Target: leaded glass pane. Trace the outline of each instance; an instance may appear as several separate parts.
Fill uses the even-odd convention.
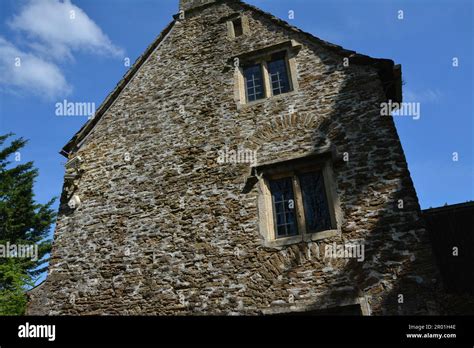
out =
[[[297,235],[298,233],[296,216],[295,215],[295,206],[292,182],[292,178],[283,178],[285,179],[273,180],[270,181],[270,190],[271,190],[276,229],[276,238]]]
[[[257,64],[252,66],[244,67],[243,70],[245,82],[247,98],[247,101],[253,101],[264,98],[264,94],[262,74],[261,65]]]
[[[323,176],[321,172],[313,172],[299,176],[299,179],[303,197],[306,225],[308,232],[316,232],[331,229],[331,219],[325,189]]]
[[[284,58],[279,58],[268,62],[268,68],[270,79],[272,91],[273,95],[277,95],[291,91],[290,90],[290,86],[286,62]]]

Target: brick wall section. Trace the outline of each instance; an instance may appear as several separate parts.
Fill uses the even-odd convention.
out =
[[[341,304],[365,296],[368,300],[373,314],[425,314],[437,311],[431,298],[434,274],[429,243],[420,219],[420,209],[392,118],[379,116],[379,105],[385,98],[380,80],[374,67],[353,64],[344,69],[341,57],[310,41],[305,35],[289,31],[257,13],[236,4],[219,3],[205,8],[176,24],[159,48],[151,55],[97,125],[77,154],[83,158],[83,173],[74,192],[82,199],[82,205],[73,211],[68,208],[64,192],[55,235],[50,271],[46,282],[31,292],[28,313],[33,314],[260,314],[264,312],[313,309]],[[257,151],[259,162],[303,155],[325,144],[334,145],[340,154],[348,152],[349,162],[337,161],[333,164],[336,186],[343,213],[342,237],[288,246],[280,250],[265,248],[258,230],[257,187],[243,195],[242,190],[249,165],[217,164],[218,151],[227,143],[231,147],[243,146]],[[298,40],[303,46],[296,59],[300,90],[238,111],[234,99],[234,72],[226,60],[235,55],[290,39]],[[342,243],[365,239],[366,259],[362,264],[353,260],[324,258],[324,245],[333,242]],[[248,16],[251,35],[228,40],[226,25],[218,20],[240,10]],[[397,209],[397,199],[404,199],[404,210]],[[289,106],[294,105],[296,113],[289,117]],[[399,293],[404,295],[404,304],[397,303]]]

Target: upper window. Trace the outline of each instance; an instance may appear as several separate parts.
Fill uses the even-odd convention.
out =
[[[243,76],[245,91],[245,102],[249,103],[260,99],[269,98],[269,97],[287,93],[293,90],[292,86],[291,77],[288,67],[288,61],[286,51],[285,51],[259,59],[253,60],[247,63],[240,69]]]
[[[246,91],[246,96],[248,101],[253,101],[264,98],[264,90],[262,73],[262,69],[260,63],[255,65],[249,66],[243,68],[244,74],[245,83]]]
[[[285,57],[286,56],[279,54],[272,60],[268,62],[268,70],[272,92],[272,95],[277,95],[291,91],[290,84],[288,75],[287,64]]]
[[[297,78],[297,74],[296,57],[302,46],[293,40],[289,40],[249,52],[245,52],[229,58],[228,61],[234,68],[234,98],[237,103],[238,108],[242,105],[291,92],[299,89]],[[244,33],[246,36],[246,25],[245,17],[242,17],[242,21]],[[228,21],[229,28],[229,32],[234,33],[234,28],[231,21]]]

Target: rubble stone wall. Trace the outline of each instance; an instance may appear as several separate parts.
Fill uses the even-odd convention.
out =
[[[176,23],[168,35],[138,71],[74,155],[82,158],[80,177],[65,184],[56,230],[49,274],[45,283],[30,292],[28,314],[69,314],[76,315],[109,314],[181,315],[188,314],[259,314],[295,310],[302,311],[367,301],[370,314],[427,314],[436,311],[431,295],[434,273],[430,246],[420,218],[420,208],[400,142],[392,118],[380,116],[380,103],[387,100],[376,68],[369,65],[342,65],[343,57],[251,10],[224,2],[201,8]],[[343,216],[342,235],[316,242],[300,243],[277,249],[264,247],[258,228],[257,186],[247,193],[241,192],[250,164],[218,164],[218,152],[226,146],[235,149],[239,147],[256,150],[259,163],[306,155],[324,146],[333,146],[341,157],[345,153],[349,160],[333,161],[334,181]],[[234,70],[228,59],[238,54],[263,48],[287,40],[295,40],[303,46],[295,58],[299,90],[238,109],[234,98]],[[365,244],[365,260],[325,258],[325,245],[360,242]],[[219,19],[240,11],[248,18],[250,34],[233,39],[227,38],[227,24]],[[81,199],[80,207],[71,210],[66,203],[72,193]]]

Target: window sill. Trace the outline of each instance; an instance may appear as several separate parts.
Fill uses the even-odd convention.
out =
[[[340,234],[340,230],[336,229],[330,229],[332,230],[327,230],[314,233],[307,234],[288,237],[270,240],[265,240],[263,244],[265,247],[272,248],[277,248],[279,249],[285,246],[296,244],[303,242],[308,242],[321,240],[341,235]]]
[[[289,92],[280,94],[278,95],[264,98],[254,101],[246,103],[238,103],[237,105],[237,109],[239,110],[255,106],[266,102],[269,101],[281,99],[287,97],[291,97],[291,96],[296,94],[298,92],[295,90]]]
[[[305,234],[303,237],[304,237],[304,241],[316,241],[333,237],[341,235],[340,234],[340,230],[336,229],[330,229],[332,230],[327,230],[309,234]]]

